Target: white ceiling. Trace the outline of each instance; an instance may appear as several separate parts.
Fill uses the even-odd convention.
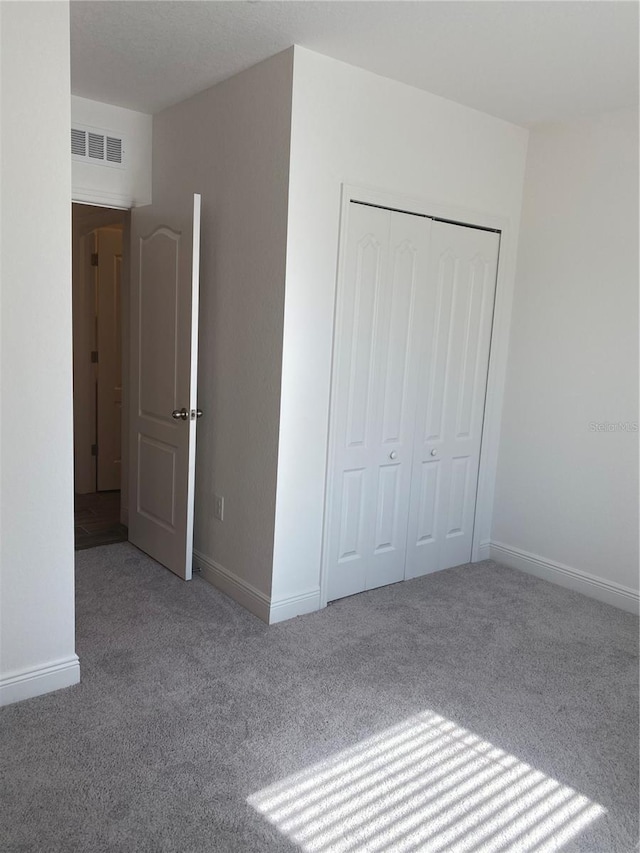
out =
[[[154,114],[286,48],[294,43],[520,124],[569,119],[638,104],[638,2],[608,0],[502,0],[495,2],[424,0],[420,2],[357,2],[302,0],[276,2],[143,0],[122,2],[83,0],[71,3],[71,69],[73,94]]]

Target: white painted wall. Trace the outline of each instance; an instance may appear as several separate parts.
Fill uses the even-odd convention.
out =
[[[527,139],[527,130],[410,87],[297,47],[295,47],[286,286],[276,518],[271,616],[273,621],[318,607],[327,445],[332,339],[338,245],[341,183],[365,185],[506,218],[511,234],[500,255],[510,285],[520,214]]]
[[[70,100],[68,3],[0,3],[1,57],[1,246],[0,252],[1,350],[0,483],[1,511],[0,580],[0,703],[7,703],[79,681],[79,664],[75,654],[74,605],[71,273],[70,252],[71,230],[71,166],[69,152]]]
[[[493,557],[629,608],[637,609],[638,573],[638,432],[594,431],[590,424],[638,421],[638,111],[617,112],[578,122],[541,126],[531,131],[524,195],[523,212],[492,539]]]
[[[124,168],[83,162],[73,159],[72,164],[73,201],[125,208],[151,204],[152,173],[152,116],[123,108],[78,97],[71,96],[71,120],[74,126],[80,125],[111,132],[123,138],[124,154]]]
[[[283,324],[289,149],[293,51],[284,52],[154,117],[153,134],[154,207],[169,211],[177,194],[202,192],[199,404],[205,416],[198,422],[195,533],[196,561],[208,577],[267,620],[273,549]],[[213,518],[213,494],[224,496],[224,522]]]

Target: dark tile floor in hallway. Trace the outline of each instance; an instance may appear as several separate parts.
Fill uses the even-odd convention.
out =
[[[75,495],[75,550],[82,550],[93,547],[127,541],[128,535],[127,527],[120,523],[120,500],[121,494],[119,490]]]

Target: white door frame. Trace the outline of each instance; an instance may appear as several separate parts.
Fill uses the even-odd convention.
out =
[[[348,210],[350,202],[360,202],[414,214],[422,215],[458,224],[496,230],[501,234],[484,414],[481,445],[471,561],[476,562],[489,558],[489,550],[503,400],[514,284],[516,246],[514,229],[509,218],[493,214],[381,189],[343,183],[341,187],[341,202],[337,278],[335,295],[329,415],[329,437],[327,450],[320,587],[320,608],[327,606],[328,570],[329,503],[333,490],[333,473],[331,462],[334,458],[336,425],[336,409],[334,397],[337,365],[336,352],[337,345],[336,330],[339,325],[340,297],[343,288]]]

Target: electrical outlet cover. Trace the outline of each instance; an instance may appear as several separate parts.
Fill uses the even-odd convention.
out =
[[[214,497],[214,517],[220,521],[223,521],[224,513],[224,497],[216,495]]]

